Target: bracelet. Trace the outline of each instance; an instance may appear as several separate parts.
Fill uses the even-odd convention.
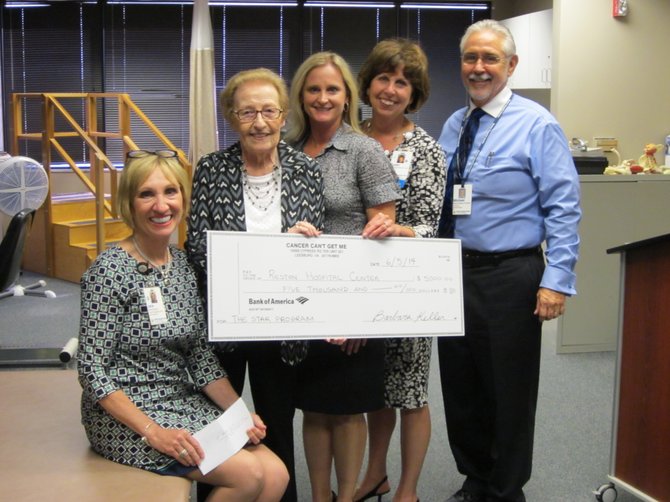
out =
[[[149,441],[146,436],[147,435],[144,435],[141,437],[141,441],[149,446],[151,446],[150,442]],[[147,424],[144,429],[144,433],[146,434],[146,430],[147,432],[155,423],[156,422],[151,422]]]

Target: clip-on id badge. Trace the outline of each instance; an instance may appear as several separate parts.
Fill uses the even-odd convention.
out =
[[[143,288],[143,292],[151,325],[155,326],[167,323],[167,317],[160,287],[147,287]]]

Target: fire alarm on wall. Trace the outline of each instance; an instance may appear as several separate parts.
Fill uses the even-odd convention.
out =
[[[625,17],[628,13],[628,0],[612,0],[613,4],[613,17]]]

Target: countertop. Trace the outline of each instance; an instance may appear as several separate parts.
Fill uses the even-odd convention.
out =
[[[638,174],[636,175],[611,175],[597,174],[599,175],[590,174],[588,175],[579,175],[580,182],[585,183],[589,183],[596,182],[600,183],[605,182],[639,182],[662,181],[670,181],[670,175],[657,174],[647,175]]]

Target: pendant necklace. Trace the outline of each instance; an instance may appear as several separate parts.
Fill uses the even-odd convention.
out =
[[[148,274],[150,269],[149,265],[156,269],[160,274],[165,283],[168,284],[168,278],[172,263],[168,246],[166,249],[166,263],[162,266],[157,265],[147,257],[140,247],[134,236],[132,238],[133,245],[139,254],[145,261],[138,263],[137,270],[144,275]]]
[[[402,140],[398,146],[404,142],[410,140],[413,136],[415,131],[412,130],[408,131],[403,131],[391,136],[391,139],[394,141],[402,138]],[[365,124],[365,131],[368,136],[372,137],[372,121],[368,120]],[[385,149],[384,152],[389,158],[392,152],[392,151]],[[403,127],[405,127],[407,122],[403,122]]]

